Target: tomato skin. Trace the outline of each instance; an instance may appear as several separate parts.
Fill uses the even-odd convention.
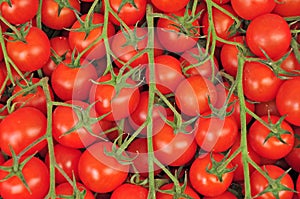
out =
[[[185,194],[189,196],[194,199],[200,199],[200,198],[196,192],[188,185],[187,185],[184,191],[184,195]],[[160,192],[158,191],[156,195],[156,198],[159,199],[172,199],[174,195],[169,194]],[[164,185],[159,188],[161,190],[172,190],[174,187],[174,183],[169,183]],[[181,197],[178,199],[182,199],[185,197]],[[181,184],[180,184],[181,186],[183,185]]]
[[[46,34],[40,29],[36,27],[31,27],[28,33],[25,37],[26,43],[19,41],[13,41],[13,37],[9,37],[9,41],[6,44],[7,51],[8,55],[20,70],[24,72],[31,72],[39,69],[43,67],[43,66],[48,60],[50,56],[50,43],[48,38]]]
[[[251,192],[252,196],[254,196],[259,193],[263,191],[268,185],[268,182],[266,178],[256,170],[251,174],[250,178]],[[274,165],[264,165],[260,167],[267,172],[269,176],[273,179],[277,179],[284,174],[285,171],[279,167]],[[290,175],[289,174],[285,174],[285,176],[281,179],[280,183],[290,189],[294,189],[294,184]],[[280,191],[279,194],[279,198],[282,199],[292,199],[294,193],[290,191]],[[264,194],[254,198],[261,199],[275,199],[275,196],[270,192],[268,192]]]
[[[18,109],[10,114],[5,118],[4,118],[0,124],[0,145],[3,152],[10,156],[12,155],[9,146],[11,146],[14,151],[17,155],[34,141],[45,135],[47,123],[45,115],[39,110],[35,108],[31,107],[24,107]],[[45,139],[43,141],[34,146],[28,151],[24,154],[28,155],[32,154],[42,149],[47,143]]]
[[[210,98],[210,102],[215,105],[217,98],[217,92],[215,87],[210,80],[198,75],[194,76],[192,76],[181,81],[177,87],[175,93],[175,98],[176,104],[182,112],[183,113],[189,116],[197,116],[195,115],[201,114],[209,110],[210,109],[208,103],[208,95]]]
[[[282,62],[280,65],[281,68],[286,71],[293,74],[299,75],[300,68],[300,64],[297,59],[294,52],[292,51]],[[287,74],[289,75],[283,74],[280,75],[290,76],[292,75]]]
[[[207,154],[203,157],[199,157],[195,159],[190,168],[189,176],[191,184],[196,191],[202,195],[212,197],[217,196],[223,193],[227,190],[231,183],[232,182],[234,173],[230,172],[223,174],[222,178],[222,182],[218,180],[218,178],[216,175],[210,174],[206,171],[207,167],[211,168],[211,163],[212,165],[210,154]],[[213,153],[212,156],[216,161],[221,161],[224,157],[225,156],[219,153]],[[229,163],[226,168],[233,168],[233,164]]]
[[[298,175],[296,182],[296,191],[299,193],[297,194],[299,199],[300,195],[300,178]]]
[[[290,153],[285,156],[284,158],[287,164],[294,170],[299,173],[300,171],[300,148],[298,147],[300,144],[300,140],[296,137],[295,139],[294,146]],[[294,127],[295,135],[300,135],[300,128],[296,127],[295,129]]]
[[[285,120],[294,125],[299,126],[300,126],[300,120],[299,116],[300,112],[300,87],[294,85],[300,85],[300,78],[292,78],[294,79],[287,80],[281,85],[277,93],[276,98],[276,104],[278,111],[281,115],[286,115]]]
[[[189,0],[157,0],[151,0],[151,3],[158,9],[166,13],[170,13],[178,11],[182,9],[188,4]]]
[[[255,103],[255,114],[258,114],[256,115],[261,116],[269,114],[279,116],[281,115],[279,113],[276,106],[276,102],[275,99],[267,102],[265,102]]]
[[[273,13],[279,14],[280,15],[284,17],[300,16],[300,10],[298,9],[300,5],[300,0],[278,0],[276,5],[273,11]]]
[[[61,195],[66,196],[74,196],[74,191],[72,185],[67,182],[65,182],[60,184],[55,187],[55,192],[57,196]],[[76,185],[79,191],[81,191],[85,190],[86,192],[86,193],[83,199],[95,199],[95,197],[91,191],[86,188],[83,184],[77,182]],[[64,199],[59,197],[58,197],[55,199]]]
[[[290,46],[291,38],[292,38],[290,28],[288,24],[284,19],[284,18],[276,14],[272,14],[264,14],[257,17],[252,20],[249,25],[246,31],[246,42],[252,53],[259,57],[266,58],[262,50],[264,50],[267,55],[271,58],[277,58],[283,56],[288,50]]]
[[[70,9],[71,8],[64,7],[60,10],[60,14],[59,11],[59,4],[54,0],[44,0],[42,6],[42,11],[41,9],[42,15],[41,13],[42,19],[42,23],[50,28],[57,30],[60,30],[64,28],[68,28],[73,25],[73,24],[76,20],[75,12]],[[68,0],[68,2],[75,10],[80,11],[80,2],[77,0]]]
[[[68,66],[71,62],[71,58],[67,58],[66,60],[58,65],[53,72],[51,76],[51,82],[54,92],[60,99],[64,101],[72,100],[85,100],[89,97],[90,88],[92,87],[92,83],[90,80],[97,80],[97,73],[95,67],[90,63],[85,60],[81,59],[80,61],[81,67],[77,67],[73,68]]]
[[[34,18],[37,13],[38,9],[39,1],[37,0],[11,0],[11,5],[13,6],[9,6],[8,2],[5,2],[1,3],[1,15],[7,20],[11,23],[15,25],[22,24],[29,21]]]
[[[270,159],[279,159],[284,157],[285,156],[292,150],[294,143],[295,138],[294,137],[294,131],[290,125],[285,121],[282,122],[281,127],[283,129],[291,133],[289,134],[283,134],[281,135],[282,141],[283,139],[285,143],[281,142],[280,140],[275,137],[272,137],[265,141],[270,132],[270,130],[258,121],[256,120],[250,127],[248,134],[248,138],[249,144],[253,149],[256,153],[263,157]],[[279,120],[279,116],[271,116],[266,115],[261,117],[262,120],[268,123],[269,119],[273,124],[277,122]]]
[[[9,173],[3,170],[0,170],[0,180],[1,178],[0,186],[0,190],[1,196],[5,199],[11,199],[15,198],[22,199],[40,199],[45,197],[48,192],[50,184],[49,178],[50,178],[48,169],[46,165],[39,159],[33,156],[25,165],[21,171],[31,191],[31,194],[23,184],[21,180],[16,176],[11,177],[6,180],[2,181]],[[9,159],[1,166],[12,166],[14,160]]]
[[[86,187],[95,192],[102,193],[107,193],[113,191],[125,181],[127,177],[129,169],[129,165],[123,165],[118,162],[115,158],[107,156],[104,150],[111,152],[112,147],[112,143],[108,142],[99,142],[92,145],[84,152],[80,158],[78,167],[80,179]]]
[[[144,187],[134,184],[125,183],[123,184],[117,188],[112,192],[111,199],[147,199],[148,197],[148,189]]]
[[[229,191],[225,191],[224,193],[218,196],[212,197],[203,197],[203,199],[237,199],[237,198],[234,194]]]
[[[247,62],[244,64],[243,77],[243,88],[245,96],[250,100],[260,102],[266,102],[275,99],[277,92],[279,88],[283,82],[283,80],[279,79],[269,67],[261,63],[257,62]]]

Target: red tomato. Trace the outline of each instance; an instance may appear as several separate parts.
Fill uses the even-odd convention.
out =
[[[0,189],[1,197],[7,199],[11,199],[15,198],[22,199],[38,199],[45,198],[48,192],[50,184],[49,178],[50,178],[48,169],[46,165],[39,158],[33,157],[27,162],[26,162],[22,169],[18,168],[16,172],[23,175],[24,179],[28,185],[30,192],[26,189],[23,183],[17,175],[14,175],[4,180],[4,179],[9,173],[3,170],[0,170]],[[13,160],[9,159],[1,166],[13,166]],[[21,163],[25,159],[21,159]]]
[[[284,176],[279,182],[278,180],[277,188],[274,188],[272,191],[278,191],[279,197],[281,199],[292,199],[294,193],[292,191],[282,190],[278,190],[278,186],[281,185],[292,190],[294,189],[294,184],[290,175],[288,174],[284,174],[285,171],[279,167],[274,165],[264,165],[260,167],[266,171],[269,176],[273,179],[278,179],[284,175]],[[265,177],[260,173],[257,170],[252,173],[250,177],[251,187],[251,192],[252,196],[254,196],[265,190],[265,189],[269,184],[269,183]],[[261,199],[275,199],[276,197],[271,191],[266,193],[254,198]]]
[[[283,80],[279,79],[269,67],[261,63],[257,62],[246,62],[244,66],[243,75],[243,87],[245,96],[250,100],[260,102],[266,102],[275,99],[277,92],[279,88],[283,82]]]
[[[290,28],[288,24],[283,17],[276,14],[264,14],[257,17],[251,21],[246,31],[246,40],[247,44],[251,51],[256,55],[260,57],[265,57],[263,51],[271,58],[277,58],[283,56],[288,50],[290,46],[291,38],[291,33]]]
[[[205,196],[207,196],[212,197],[217,196],[223,193],[227,190],[231,183],[233,179],[234,172],[228,172],[224,174],[221,176],[222,180],[221,182],[215,174],[208,173],[207,169],[211,169],[212,164],[212,160],[211,159],[210,154],[207,154],[203,157],[199,157],[191,164],[189,175],[190,181],[194,189],[199,193]],[[218,153],[214,153],[213,152],[212,157],[215,161],[219,162],[223,160],[224,159],[224,155]],[[233,164],[229,163],[226,168],[229,169],[233,168]]]
[[[23,150],[35,141],[45,135],[47,123],[45,115],[39,110],[35,108],[31,107],[24,107],[18,109],[10,114],[5,118],[4,118],[0,124],[0,146],[3,152],[11,156],[12,154],[9,147],[11,147],[17,155]],[[47,144],[46,139],[29,149],[26,153],[28,155],[32,154],[40,150]]]
[[[1,5],[1,15],[9,22],[15,25],[23,24],[24,23],[29,21],[34,18],[38,11],[39,1],[37,0],[12,0],[10,1],[11,5],[10,7],[9,2],[2,2]]]
[[[61,2],[53,0],[44,0],[42,4],[41,17],[42,15],[42,23],[48,27],[53,29],[60,30],[66,28],[68,28],[73,25],[73,24],[76,20],[75,11],[80,11],[80,2],[77,0],[68,0],[68,2]],[[68,5],[72,7],[72,9],[69,8],[65,5]]]
[[[131,85],[130,87],[125,87],[121,88],[118,94],[116,96],[116,91],[113,85],[107,84],[94,84],[90,92],[90,104],[95,102],[95,109],[99,115],[109,114],[103,119],[111,121],[117,121],[127,117],[135,111],[139,102],[140,98],[140,92],[134,81],[130,79],[127,79],[127,83]],[[96,81],[101,82],[105,82],[111,80],[111,73],[101,77]]]
[[[76,29],[85,28],[87,27],[81,27],[84,26],[80,24],[79,20],[78,20],[70,27],[75,31],[70,31],[69,34],[69,42],[71,49],[76,49],[76,51],[80,53],[81,52],[87,48],[99,37],[104,33],[102,33],[103,29],[103,26],[99,26],[89,31],[88,34],[83,30],[79,31],[76,31]],[[103,40],[102,38],[101,40],[97,41],[89,50],[84,53],[83,57],[88,59],[91,60],[96,59],[100,59],[104,56],[106,52]],[[91,20],[92,24],[103,24],[104,22],[104,17],[103,15],[98,13],[94,13],[94,14],[90,16],[93,17],[89,20]],[[115,32],[115,30],[114,26],[110,23],[108,25],[107,36],[108,38],[112,36]],[[85,14],[80,17],[81,20],[85,21],[87,16],[87,14]]]
[[[122,184],[126,180],[128,173],[129,169],[129,165],[120,164],[114,157],[108,156],[107,157],[106,152],[111,152],[113,143],[108,142],[99,142],[92,145],[84,151],[79,161],[78,169],[80,178],[84,185],[91,190],[95,192],[102,193],[106,193],[110,192],[114,190]]]
[[[225,191],[224,193],[218,196],[212,197],[203,197],[203,199],[238,199],[233,193],[229,191]]]
[[[125,183],[123,184],[117,188],[112,192],[111,199],[147,199],[148,197],[148,189],[139,185],[133,184]]]
[[[31,27],[25,38],[26,44],[22,41],[14,41],[14,38],[10,37],[8,42],[6,42],[6,46],[8,55],[20,70],[24,72],[29,72],[37,70],[43,67],[43,66],[48,60],[50,56],[50,43],[48,38],[46,34],[40,29],[35,27]],[[23,13],[23,11],[20,12]]]
[[[248,140],[249,144],[253,149],[256,153],[263,157],[270,159],[278,159],[282,158],[288,154],[292,150],[294,143],[295,138],[294,137],[294,132],[292,128],[286,121],[282,121],[281,125],[280,127],[284,130],[290,132],[290,134],[280,134],[275,131],[281,131],[278,127],[273,132],[258,121],[256,120],[250,127],[248,134]],[[267,123],[271,122],[272,124],[276,124],[280,117],[271,115],[272,116],[265,115],[260,118]],[[280,141],[276,136],[280,136],[280,137],[284,142]],[[270,138],[267,138],[271,132],[272,133]]]
[[[300,139],[297,137],[296,136],[293,149],[291,150],[289,154],[287,154],[284,158],[287,164],[294,170],[299,173],[300,171],[300,147],[299,149],[300,143]],[[300,128],[296,128],[298,127],[294,128],[295,134],[296,135],[300,136]]]
[[[280,65],[281,68],[287,72],[294,74],[300,75],[299,74],[300,68],[300,64],[297,59],[293,50],[282,62]],[[290,76],[292,75],[282,74],[280,75]]]
[[[260,15],[270,13],[274,8],[276,4],[277,3],[273,0],[231,0],[231,4],[236,13],[242,18],[247,20],[251,20]]]
[[[300,87],[297,85],[300,85],[300,78],[293,78],[295,79],[286,80],[280,87],[277,93],[276,98],[276,105],[278,110],[281,115],[286,115],[285,120],[294,125],[299,126],[300,126],[300,116],[299,118],[300,110]]]
[[[80,62],[80,67],[73,66],[69,66],[71,63],[71,58],[67,58],[67,59],[59,64],[54,70],[51,76],[51,82],[54,92],[60,99],[64,101],[71,100],[86,100],[88,97],[91,88],[93,84],[91,80],[97,80],[97,73],[95,68],[92,64],[85,60],[81,59]]]
[[[168,183],[170,184],[166,184],[160,187],[159,190],[167,191],[174,191],[174,195],[161,192],[158,191],[156,195],[156,198],[159,199],[173,199],[175,195],[174,184],[175,183]],[[200,199],[199,195],[188,185],[187,184],[181,196],[177,195],[178,197],[178,199],[182,199],[187,198],[182,195],[184,194],[194,199]],[[183,184],[180,185],[183,186]]]
[[[76,192],[74,194],[74,189],[72,185],[67,182],[65,182],[60,184],[55,187],[55,192],[57,196],[62,196],[55,199],[62,199],[68,196],[73,196],[74,198],[78,197],[78,196]],[[77,182],[76,184],[77,190],[81,192],[85,191],[85,193],[84,197],[80,197],[80,198],[85,199],[95,199],[95,197],[92,192],[85,187],[85,186],[80,183]],[[82,194],[81,196],[83,196]]]
[[[273,13],[279,14],[280,15],[284,17],[288,17],[299,16],[300,14],[300,10],[298,9],[300,5],[300,0],[278,0],[277,2],[276,0],[276,5],[273,11]]]
[[[276,101],[274,100],[270,100],[272,101],[264,102],[255,103],[255,114],[257,114],[259,116],[267,115],[269,114],[279,116],[281,115],[279,113],[276,106]]]
[[[296,190],[298,193],[298,199],[300,196],[300,178],[298,175],[296,183]]]
[[[183,113],[190,116],[195,116],[199,114],[201,114],[209,110],[208,97],[209,95],[211,104],[215,104],[217,99],[217,92],[215,87],[211,81],[198,75],[195,76],[192,76],[181,81],[177,87],[175,93],[175,98],[176,104],[182,112]]]
[[[172,13],[178,11],[182,9],[188,4],[189,0],[151,0],[151,3],[158,9],[164,12],[168,13]]]

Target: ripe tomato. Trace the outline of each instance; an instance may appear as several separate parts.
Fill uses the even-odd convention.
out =
[[[281,15],[283,17],[288,17],[299,16],[300,14],[300,10],[298,9],[300,5],[300,0],[278,0],[274,9],[273,12],[274,13]]]
[[[280,127],[284,130],[290,132],[290,134],[283,134],[279,135],[277,127],[273,132],[265,126],[256,120],[250,127],[248,134],[248,138],[249,144],[253,149],[257,153],[261,156],[270,159],[279,159],[285,156],[292,150],[294,143],[295,138],[294,137],[294,132],[291,126],[286,121],[282,121],[281,125]],[[265,115],[260,118],[267,123],[271,122],[272,124],[276,124],[280,117],[271,115],[272,116]],[[284,142],[280,141],[276,136],[280,136],[280,137]],[[269,139],[268,137],[271,132],[272,135]]]
[[[23,24],[24,23],[29,21],[34,18],[37,13],[39,4],[39,0],[12,0],[10,1],[11,5],[7,2],[2,2],[1,5],[1,15],[9,22],[15,25]]]
[[[295,140],[293,148],[290,152],[290,153],[285,156],[284,158],[287,164],[294,170],[299,173],[300,171],[300,149],[299,147],[300,143],[300,139],[297,137],[296,136],[297,134],[299,137],[300,133],[300,128],[296,127],[295,129],[294,127],[295,134]]]
[[[249,20],[251,20],[260,15],[270,13],[274,8],[276,4],[277,3],[273,0],[245,0],[247,1],[239,0],[231,0],[231,4],[234,10],[237,14],[239,16],[244,19]]]
[[[90,92],[90,104],[95,102],[95,109],[99,115],[109,114],[103,119],[111,121],[117,121],[127,117],[135,111],[139,102],[140,98],[140,93],[139,89],[135,85],[137,84],[132,80],[128,78],[126,82],[132,86],[126,87],[121,88],[118,94],[116,96],[116,91],[113,85],[103,83],[104,82],[111,80],[111,73],[101,77],[97,81],[104,84],[94,84]]]
[[[4,118],[0,124],[0,146],[3,152],[10,156],[12,155],[10,148],[11,147],[17,155],[36,140],[44,136],[46,132],[47,120],[44,114],[39,110],[35,108],[31,107],[24,107],[18,109],[10,114],[5,118]],[[46,140],[42,140],[44,141],[40,142],[27,151],[26,154],[29,155],[34,153],[42,149],[47,144]]]
[[[205,199],[238,199],[233,193],[229,191],[225,191],[224,193],[218,196],[212,197],[206,197],[206,196],[202,198]]]
[[[113,191],[111,197],[111,199],[147,199],[148,197],[148,189],[142,186],[134,184],[124,183]]]
[[[188,185],[187,184],[182,194],[184,194],[194,199],[200,199],[199,195]],[[175,193],[172,196],[172,194],[165,193],[157,191],[156,198],[159,199],[170,199],[175,198]],[[160,187],[159,190],[168,191],[175,191],[174,188],[174,183],[168,183],[170,184],[166,184]],[[181,196],[183,197],[179,197],[178,199],[183,199],[187,197]],[[179,185],[183,186],[182,184]]]
[[[296,182],[296,190],[298,193],[298,199],[300,196],[300,178],[298,175]]]
[[[300,64],[297,59],[297,57],[296,57],[294,52],[292,51],[282,62],[280,65],[281,68],[286,71],[290,73],[296,74],[299,75],[300,68]],[[292,75],[282,74],[280,75],[290,76]]]
[[[23,183],[17,175],[14,175],[4,180],[4,179],[9,173],[3,170],[0,170],[0,189],[1,197],[7,199],[11,199],[15,198],[22,199],[39,199],[44,198],[48,192],[50,184],[49,178],[50,178],[48,169],[44,162],[39,159],[33,156],[24,166],[21,171],[19,167],[17,172],[24,176],[24,179],[29,186],[30,192],[26,189]],[[12,166],[14,160],[9,159],[1,166]],[[22,158],[21,161],[22,163]]]
[[[231,183],[233,179],[234,172],[228,172],[224,174],[220,177],[222,178],[221,182],[215,174],[208,173],[207,169],[211,169],[212,163],[212,162],[211,158],[209,154],[207,154],[203,157],[199,157],[195,159],[190,168],[189,176],[191,184],[196,191],[202,195],[212,197],[217,196],[223,193],[227,190]],[[215,161],[219,162],[223,160],[225,156],[219,153],[214,153],[213,152],[212,157]],[[233,168],[233,164],[229,163],[226,168],[229,169]]]
[[[243,75],[243,88],[245,96],[250,100],[260,102],[266,102],[275,99],[277,92],[279,88],[283,82],[283,80],[279,79],[269,67],[261,63],[257,62],[246,62],[244,66]]]
[[[65,182],[60,184],[55,187],[55,192],[57,196],[62,196],[55,199],[62,199],[67,197],[68,196],[74,196],[72,197],[76,198],[78,197],[78,193],[74,193],[74,189],[72,185],[67,182]],[[77,188],[79,192],[85,191],[85,193],[84,197],[80,197],[80,198],[85,199],[95,199],[95,197],[92,192],[88,189],[82,184],[77,182],[76,185]]]
[[[66,28],[68,28],[73,25],[73,24],[76,20],[75,11],[80,11],[80,4],[79,0],[68,0],[68,2],[61,3],[61,2],[53,0],[44,0],[42,4],[41,17],[42,23],[50,28],[54,29],[59,30]],[[69,8],[65,5],[63,4],[68,4],[73,7],[72,8],[72,9]]]
[[[209,110],[208,97],[209,96],[210,97],[210,101],[213,106],[217,100],[217,92],[215,87],[213,83],[209,80],[201,76],[197,75],[196,76],[192,76],[185,79],[180,82],[176,89],[175,93],[175,97],[176,105],[178,106],[182,113],[183,113],[190,116],[195,116],[199,114],[201,114]]]
[[[114,190],[118,187],[126,180],[128,173],[129,169],[129,165],[121,164],[113,157],[106,155],[106,152],[111,152],[113,144],[109,142],[99,142],[94,144],[87,148],[87,150],[83,152],[82,156],[80,158],[78,167],[80,179],[86,187],[95,192],[102,193],[106,193],[110,192]]]
[[[259,116],[267,115],[269,114],[279,116],[281,115],[279,113],[276,106],[276,101],[274,100],[270,100],[272,101],[265,102],[255,103],[255,114],[257,114]]]
[[[37,70],[43,67],[43,66],[48,60],[50,56],[50,43],[48,38],[45,32],[40,29],[36,27],[31,27],[25,38],[26,43],[19,41],[14,41],[14,38],[10,37],[7,39],[9,40],[6,44],[7,51],[8,55],[20,70],[24,72],[29,72]],[[20,12],[23,13],[23,11]]]
[[[172,13],[178,11],[182,9],[188,4],[189,0],[157,0],[151,0],[151,3],[158,9],[166,13]]]
[[[54,70],[51,76],[51,82],[54,92],[60,99],[64,101],[71,100],[87,100],[92,84],[91,80],[97,80],[97,73],[95,67],[90,63],[85,60],[81,59],[80,61],[81,67],[68,66],[71,64],[71,58],[67,58],[65,61],[60,63]]]
[[[246,31],[246,41],[248,46],[252,52],[256,55],[260,57],[265,57],[263,51],[271,58],[277,58],[283,56],[288,50],[290,46],[291,38],[291,33],[290,28],[288,24],[284,19],[284,18],[279,15],[275,14],[264,14],[257,17],[251,21]]]
[[[300,78],[295,78],[287,80],[280,86],[280,87],[277,93],[276,98],[276,105],[278,110],[281,115],[286,115],[285,120],[294,125],[299,126],[300,126],[300,116],[299,118],[300,110],[300,87],[297,85],[300,85]]]
[[[273,165],[265,165],[261,166],[261,168],[266,171],[269,176],[273,179],[279,179],[283,174],[284,176],[279,182],[278,180],[277,188],[272,189],[275,190],[273,191],[278,190],[279,192],[279,198],[282,199],[292,199],[294,193],[292,191],[284,190],[279,191],[278,189],[278,185],[282,185],[292,190],[294,189],[294,184],[290,175],[288,174],[284,174],[285,171],[281,168],[277,166]],[[256,170],[251,174],[250,178],[251,188],[251,193],[253,197],[263,191],[268,186],[270,186],[269,183],[265,177],[260,173]],[[261,199],[275,199],[276,197],[271,191],[254,198]]]

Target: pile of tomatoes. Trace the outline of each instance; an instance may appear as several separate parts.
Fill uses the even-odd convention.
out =
[[[0,196],[4,199],[82,198],[87,199],[155,199],[181,198],[196,199],[237,199],[241,198],[274,199],[295,199],[300,197],[300,96],[300,0],[69,0],[7,0],[0,3],[0,116]]]

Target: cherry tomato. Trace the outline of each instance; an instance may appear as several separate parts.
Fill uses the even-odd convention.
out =
[[[60,184],[55,187],[55,192],[57,196],[65,196],[63,197],[58,197],[55,199],[62,199],[66,197],[67,196],[72,196],[76,198],[78,195],[77,196],[75,192],[74,194],[74,189],[72,185],[67,182],[65,182]],[[91,191],[89,190],[83,185],[82,184],[77,182],[76,185],[77,189],[82,192],[84,189],[85,193],[84,197],[81,198],[83,199],[95,199],[95,197]]]
[[[173,195],[171,194],[160,192],[158,191],[156,195],[156,198],[159,199],[170,199],[174,198],[175,194],[174,185],[174,183],[169,183],[160,187],[159,189],[165,191],[174,191],[174,193]],[[188,185],[187,184],[182,194],[184,194],[194,199],[200,199],[199,195]],[[179,199],[183,199],[187,197],[181,196],[183,197],[178,197]],[[179,185],[183,186],[182,184]]]
[[[164,12],[168,13],[172,13],[178,11],[182,9],[188,4],[189,0],[157,0],[151,0],[151,3],[158,9]]]
[[[233,193],[229,191],[225,191],[224,193],[218,196],[212,197],[203,197],[203,199],[237,199],[236,195],[233,194]]]
[[[273,12],[274,13],[278,14],[284,17],[288,17],[299,16],[300,14],[300,10],[298,9],[300,5],[300,1],[298,0],[278,0],[274,9]]]
[[[139,185],[132,184],[126,183],[123,184],[117,188],[112,192],[111,199],[147,199],[148,197],[148,189]]]
[[[299,137],[300,133],[300,128],[296,128],[298,127],[294,128],[295,133],[295,140],[293,149],[291,150],[289,154],[287,154],[284,158],[288,165],[294,170],[299,173],[300,171],[300,147],[299,149],[300,143],[300,139],[297,137],[296,136],[297,134]]]

